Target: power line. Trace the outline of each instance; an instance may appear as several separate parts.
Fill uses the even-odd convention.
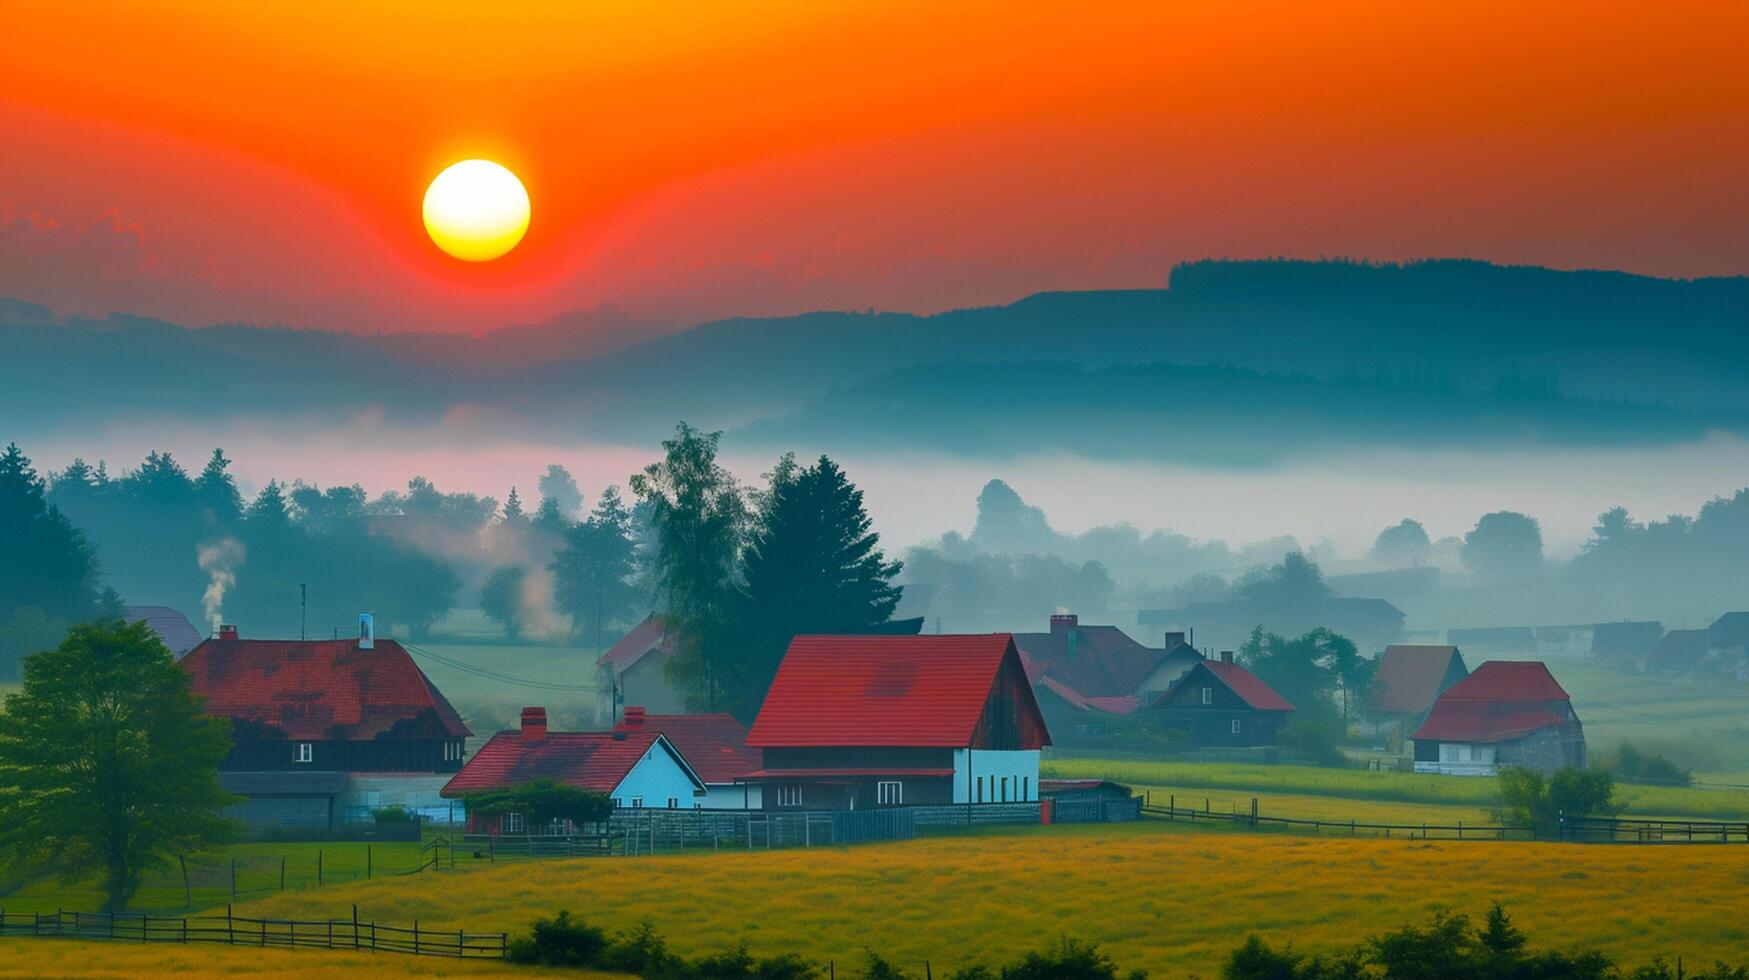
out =
[[[441,655],[415,644],[403,642],[405,648],[421,657],[463,673],[480,678],[527,688],[553,691],[599,693],[599,685],[567,685],[518,677]]]

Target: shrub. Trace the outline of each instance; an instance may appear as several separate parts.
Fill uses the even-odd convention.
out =
[[[391,805],[376,809],[373,813],[374,821],[379,824],[400,823],[406,823],[411,821],[415,818],[405,807],[398,805]]]
[[[529,936],[515,938],[506,946],[506,959],[518,964],[589,968],[601,968],[609,940],[602,930],[571,919],[569,911],[560,911],[555,918],[536,920]]]
[[[1561,819],[1567,817],[1594,816],[1612,816],[1624,809],[1614,796],[1614,780],[1609,770],[1564,768],[1545,778],[1541,773],[1517,767],[1506,767],[1499,772],[1498,782],[1502,803],[1498,817],[1504,822],[1530,824],[1541,836],[1559,833]]]
[[[861,976],[866,980],[907,980],[908,976],[904,971],[872,950],[865,950],[865,964]]]
[[[1657,785],[1688,786],[1692,784],[1692,773],[1664,756],[1644,753],[1631,743],[1623,742],[1607,767],[1622,781]]]

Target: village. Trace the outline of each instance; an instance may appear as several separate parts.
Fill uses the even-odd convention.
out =
[[[1113,625],[1082,625],[1074,613],[1053,614],[1043,632],[923,635],[921,619],[895,621],[875,635],[796,636],[750,726],[723,712],[690,713],[666,672],[681,640],[661,616],[648,617],[598,657],[607,703],[590,709],[611,720],[596,731],[550,729],[548,703],[524,706],[517,729],[476,733],[399,641],[374,636],[374,617],[361,614],[357,638],[301,641],[251,638],[228,624],[204,640],[172,610],[156,610],[150,622],[173,647],[209,713],[230,719],[235,741],[221,768],[221,784],[244,799],[231,810],[251,835],[322,840],[376,824],[378,813],[408,814],[414,838],[421,822],[500,841],[625,834],[643,816],[678,841],[699,840],[701,825],[715,844],[784,839],[768,815],[824,814],[822,843],[913,835],[918,827],[1135,820],[1145,801],[1132,787],[1106,778],[1052,778],[1040,757],[1054,745],[1094,755],[1117,733],[1153,732],[1157,759],[1189,758],[1245,764],[1275,759],[1294,723],[1296,707],[1236,660],[1232,651],[1199,651],[1192,630],[1165,632],[1161,647],[1148,647]],[[1541,660],[1485,660],[1472,666],[1455,644],[1389,644],[1383,649],[1355,720],[1357,733],[1397,753],[1389,768],[1455,777],[1488,776],[1512,766],[1548,775],[1588,765],[1585,729],[1573,700]],[[1650,639],[1641,655],[1650,670],[1692,669],[1699,660],[1741,664],[1744,614],[1734,612],[1707,631],[1678,631]],[[612,802],[613,815],[584,829],[577,820],[502,808],[474,813],[469,800],[545,781],[595,793]],[[837,815],[871,811],[903,814],[903,824],[853,823]],[[758,823],[712,820],[735,813],[762,815]]]

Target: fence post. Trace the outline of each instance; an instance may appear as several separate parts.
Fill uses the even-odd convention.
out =
[[[230,866],[231,892],[231,897],[235,900],[237,896],[237,880],[236,861],[233,857]]]
[[[418,921],[415,917],[413,924],[414,954],[418,956],[420,949],[420,934]]]
[[[286,858],[282,855],[280,873],[279,891],[282,892],[285,890],[286,873]]]
[[[355,950],[359,948],[359,926],[358,909],[355,902],[352,906],[352,944],[351,948]]]
[[[317,871],[318,886],[321,887],[323,883],[323,851],[320,847],[318,850]]]
[[[367,843],[367,880],[373,877],[373,868],[372,845]]]
[[[234,934],[234,921],[233,917],[232,906],[228,904],[226,912],[227,934],[227,944],[234,945],[235,941]]]
[[[1259,810],[1259,799],[1254,796],[1251,800],[1250,811],[1250,825],[1253,830],[1258,826]]]
[[[189,881],[186,865],[185,856],[179,853],[178,857],[185,894],[185,909],[191,909],[192,905]]]
[[[495,863],[495,838],[488,837],[488,853],[489,863]]]

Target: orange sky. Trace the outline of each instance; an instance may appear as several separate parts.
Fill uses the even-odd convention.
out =
[[[1454,255],[1687,276],[1749,273],[1749,4],[1216,2],[1072,4],[772,3],[86,3],[10,4],[0,86],[0,292],[69,313],[126,310],[198,323],[232,319],[365,329],[483,329],[608,304],[666,322],[827,307],[927,310],[1009,300],[1038,289],[1160,285],[1173,262],[1202,256],[1347,255],[1383,259]],[[439,254],[418,223],[423,187],[445,164],[471,155],[499,159],[525,179],[535,210],[527,240],[505,260],[474,267]]]

